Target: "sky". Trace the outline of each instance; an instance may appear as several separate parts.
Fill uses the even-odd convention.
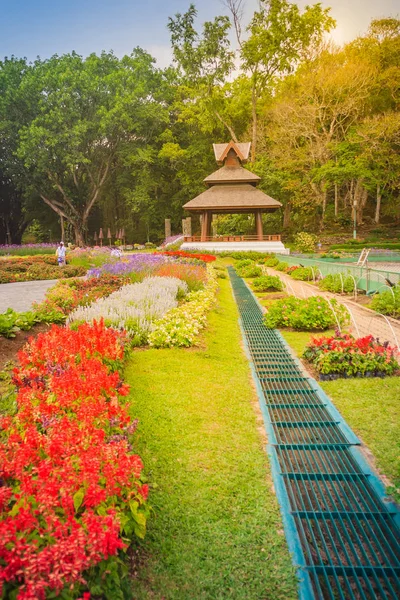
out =
[[[169,16],[185,11],[193,1],[198,10],[199,24],[219,14],[228,14],[221,0],[4,0],[0,0],[0,58],[13,55],[33,60],[38,56],[44,58],[73,51],[85,56],[93,52],[98,53],[102,50],[113,50],[118,57],[130,53],[134,47],[140,46],[155,57],[160,67],[167,66],[172,60],[167,25]],[[321,0],[323,6],[332,8],[331,13],[337,22],[337,28],[333,34],[333,40],[340,44],[347,42],[366,31],[371,19],[387,16],[400,16],[400,0]],[[258,0],[246,0],[246,18],[250,16],[258,5]],[[297,0],[300,7],[314,3],[314,0]]]

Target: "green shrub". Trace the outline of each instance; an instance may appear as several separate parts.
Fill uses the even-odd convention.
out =
[[[282,291],[283,287],[280,278],[277,276],[262,276],[257,278],[253,281],[252,285],[255,291],[259,292],[276,291]]]
[[[400,318],[400,285],[395,286],[397,287],[392,288],[392,291],[388,290],[375,294],[372,300],[370,307],[374,310],[382,314],[391,316],[396,318]]]
[[[252,265],[254,265],[254,260],[250,259],[241,259],[236,262],[236,268],[239,269]]]
[[[261,260],[267,258],[274,258],[274,254],[270,253],[251,251],[226,251],[218,253],[218,256],[225,257],[230,257],[236,260],[246,259],[250,259],[254,261]],[[209,252],[203,252],[205,254]]]
[[[296,330],[323,330],[337,326],[335,316],[328,302],[324,298],[317,296],[305,299],[299,299],[293,296],[280,300],[274,301],[269,308],[264,320],[265,324],[268,328],[286,327],[290,327]],[[338,318],[341,325],[347,324],[349,320],[346,309],[340,305],[333,299],[331,303],[336,312]]]
[[[296,280],[305,281],[309,281],[313,280],[313,272],[311,268],[312,267],[299,267],[301,268],[297,268],[291,272],[291,277]]]
[[[236,269],[237,273],[240,277],[248,278],[252,278],[259,277],[262,275],[262,269],[253,263],[252,264],[241,267]]]
[[[317,241],[316,235],[305,232],[301,232],[296,235],[294,241],[295,248],[300,252],[310,253],[314,252]]]
[[[0,315],[0,335],[9,338],[15,337],[16,333],[21,330],[30,330],[39,320],[33,312],[17,313],[13,309],[9,308],[6,312]]]
[[[260,264],[264,264],[266,267],[270,267],[272,268],[277,266],[280,260],[274,257],[275,258],[267,258],[261,259],[258,261]]]
[[[278,263],[275,268],[277,270],[284,273],[289,266],[290,265],[286,262],[278,262]]]
[[[329,274],[319,282],[320,289],[334,293],[342,293],[342,280],[339,274]],[[343,279],[343,291],[346,293],[350,293],[354,292],[354,282],[353,278],[349,275],[342,275]]]

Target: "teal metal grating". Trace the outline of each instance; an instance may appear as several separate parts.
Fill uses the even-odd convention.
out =
[[[318,599],[325,600],[394,600],[400,598],[400,531],[396,521],[399,515],[396,506],[383,501],[381,483],[370,472],[357,451],[358,440],[314,380],[304,376],[301,366],[292,356],[279,333],[264,327],[262,309],[244,281],[229,267],[229,274],[240,315],[241,327],[257,387],[269,441],[268,446],[275,486],[281,507],[287,540],[295,561],[300,568],[300,600]]]

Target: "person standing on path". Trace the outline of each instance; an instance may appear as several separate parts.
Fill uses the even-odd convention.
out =
[[[65,266],[66,262],[66,250],[63,241],[61,241],[56,251],[57,260],[60,267]]]

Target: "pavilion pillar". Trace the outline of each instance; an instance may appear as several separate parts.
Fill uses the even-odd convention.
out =
[[[263,240],[263,231],[262,214],[261,210],[257,210],[255,213],[256,233],[258,242]]]
[[[209,211],[207,211],[207,226],[206,235],[207,237],[211,237],[212,216],[212,213]]]
[[[206,240],[207,235],[208,227],[209,216],[208,211],[203,211],[201,221],[201,242],[205,242]]]

